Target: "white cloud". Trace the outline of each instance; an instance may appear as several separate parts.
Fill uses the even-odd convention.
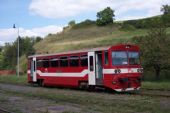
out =
[[[164,4],[170,4],[170,0],[42,0],[32,0],[31,5],[30,3],[29,9],[32,14],[38,15],[49,18],[61,18],[73,16],[78,16],[76,15],[82,14],[86,12],[96,12],[108,6],[109,6],[116,11],[116,16],[125,15],[120,17],[124,18],[126,17],[126,13],[131,10],[133,11],[141,10],[146,11],[146,14],[142,15],[145,17],[148,16],[152,16],[160,14],[160,7]],[[118,18],[116,19],[120,19],[122,18]]]
[[[49,18],[61,18],[65,17],[74,16],[79,14],[83,12],[91,11],[95,11],[104,8],[105,6],[109,6],[109,5],[111,2],[111,0],[43,0],[43,3],[42,0],[32,0],[31,5],[30,3],[29,9],[32,14],[36,14]]]
[[[29,29],[19,28],[19,35],[23,37],[26,36],[34,37],[35,36],[39,36],[44,37],[50,33],[54,34],[58,32],[61,32],[62,31],[62,27],[58,26],[50,25],[51,26],[40,27],[42,28],[37,28]],[[13,29],[11,28],[9,29],[0,29],[0,45],[2,45],[6,42],[14,42],[12,41],[16,40],[16,38],[18,34],[18,33],[17,29]]]

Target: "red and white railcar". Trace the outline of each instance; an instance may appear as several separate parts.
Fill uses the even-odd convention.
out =
[[[95,87],[97,86],[112,89],[119,92],[124,91],[131,91],[140,89],[141,83],[142,70],[141,63],[139,57],[139,47],[135,45],[125,44],[120,44],[115,46],[100,48],[96,48],[88,50],[71,51],[62,53],[42,55],[33,55],[28,57],[28,83],[36,83],[40,85],[51,86],[74,87]]]

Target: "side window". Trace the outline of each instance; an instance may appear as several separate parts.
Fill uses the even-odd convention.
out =
[[[77,56],[71,56],[70,59],[70,66],[74,67],[78,67],[79,65],[79,57]]]
[[[106,66],[108,63],[108,51],[105,51],[104,54],[104,60]]]
[[[81,65],[83,67],[89,66],[88,65],[88,60],[87,55],[84,55],[80,57]]]
[[[37,60],[36,64],[37,68],[39,68],[43,67],[43,61],[41,60]]]
[[[68,67],[68,57],[60,57],[60,67]]]
[[[58,63],[60,63],[58,61],[60,60],[57,59],[51,59],[50,61],[51,67],[58,67]]]
[[[93,63],[93,56],[90,56],[90,71],[93,71],[94,70]]]
[[[49,60],[43,60],[43,66],[44,68],[48,68],[49,66]]]

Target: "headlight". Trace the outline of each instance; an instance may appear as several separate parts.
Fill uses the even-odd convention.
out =
[[[137,70],[138,73],[143,73],[143,68],[140,68],[138,69]]]
[[[121,70],[119,69],[115,69],[114,73],[115,71],[115,74],[121,73]]]
[[[114,72],[115,72],[116,75],[118,73],[116,68]]]

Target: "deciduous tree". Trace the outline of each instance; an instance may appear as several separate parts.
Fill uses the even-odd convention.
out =
[[[162,13],[163,11],[162,19],[164,23],[167,27],[170,27],[170,6],[168,5],[163,5],[161,9]]]
[[[97,25],[101,26],[106,25],[112,23],[113,23],[113,18],[115,15],[114,14],[114,10],[113,10],[109,7],[108,7],[103,10],[97,13],[97,22],[96,20]]]
[[[169,68],[170,64],[170,50],[169,52],[170,44],[170,38],[168,38],[168,35],[167,35],[165,26],[163,25],[161,21],[156,21],[156,23],[154,19],[154,21],[152,25],[156,25],[149,29],[149,30],[147,35],[145,36],[137,37],[133,38],[136,43],[141,46],[140,47],[142,52],[142,58],[143,64],[145,68],[152,67],[155,71],[155,76],[156,80],[159,80],[160,76],[160,74],[161,70]]]

